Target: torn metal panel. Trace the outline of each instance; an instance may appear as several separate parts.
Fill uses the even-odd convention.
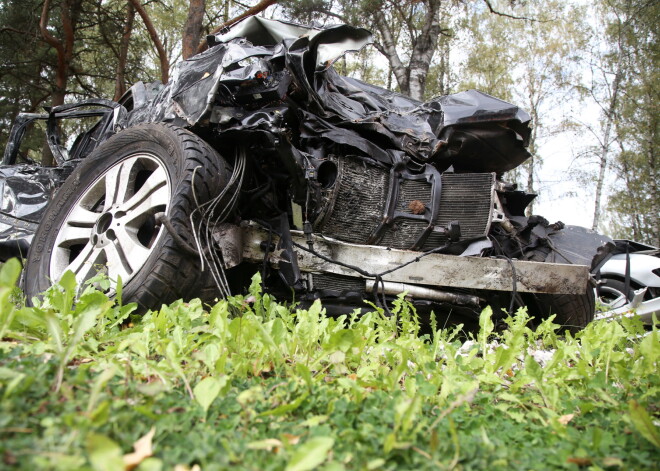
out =
[[[616,319],[622,317],[634,317],[638,318],[643,322],[647,324],[652,324],[654,315],[658,319],[660,319],[660,297],[644,301],[646,291],[646,287],[635,292],[634,298],[628,303],[616,309],[610,310],[605,312],[597,313],[595,317],[598,319]]]
[[[607,243],[613,240],[608,237],[600,234],[594,231],[583,227],[570,225],[566,226],[562,226],[561,230],[553,230],[546,235],[538,233],[539,235],[548,239],[554,248],[549,254],[545,261],[552,263],[567,263],[587,265],[591,267],[593,256],[597,249]],[[538,226],[536,230],[541,229]]]
[[[371,33],[367,30],[346,25],[335,25],[322,29],[253,16],[238,24],[229,31],[208,37],[210,47],[223,43],[228,43],[238,38],[246,40],[256,46],[275,46],[293,38],[303,38],[310,42],[313,55],[308,61],[315,63],[315,70],[326,70],[337,60],[348,52],[357,52],[373,41]]]
[[[319,33],[321,29],[278,20],[279,21],[271,20],[257,16],[252,16],[232,27],[215,35],[211,35],[207,38],[210,48],[221,43],[225,43],[237,38],[244,38],[254,44],[262,46],[278,44],[286,39],[304,37],[310,38]]]
[[[504,133],[500,125],[506,122],[521,139],[529,139],[529,116],[517,107],[479,92],[469,91],[424,103],[338,74],[330,65],[347,52],[359,50],[372,41],[371,34],[366,30],[345,25],[334,26],[320,30],[251,16],[226,33],[214,36],[207,51],[177,65],[169,82],[151,102],[150,106],[134,109],[129,118],[130,123],[184,120],[187,126],[199,126],[210,120],[224,127],[232,124],[226,119],[218,119],[218,105],[224,108],[240,107],[245,110],[279,105],[289,97],[305,105],[293,107],[301,124],[301,150],[319,158],[324,157],[314,150],[330,146],[342,148],[350,146],[364,156],[390,164],[400,159],[394,155],[406,155],[420,162],[436,160],[446,165],[473,167],[490,163],[485,170],[499,172],[508,170],[530,155],[505,146],[495,155],[472,155],[468,165],[463,151],[460,159],[455,159],[456,148],[465,145],[479,149],[480,139],[471,137],[464,129],[455,136],[446,130],[451,127],[477,124],[483,126],[498,125],[494,132]],[[516,150],[516,159],[510,158]]]
[[[16,166],[0,166],[0,262],[15,256],[24,258],[32,241],[34,234],[43,215],[55,192],[61,185],[72,169],[54,167],[48,168],[26,165]]]
[[[510,264],[507,260],[478,257],[460,257],[438,254],[432,254],[419,259],[414,263],[383,276],[384,281],[422,285],[502,291],[511,291],[514,280]],[[573,265],[512,261],[516,274],[515,280],[517,291],[525,293],[582,294],[588,289],[589,267],[582,265]],[[419,253],[373,246],[352,244],[315,236],[314,245],[317,251],[337,262],[352,265],[358,263],[361,269],[374,274],[384,272],[419,257]],[[325,261],[300,249],[298,253],[298,264],[302,272],[321,272],[356,277],[362,276],[349,268]],[[244,229],[243,256],[246,260],[262,261],[265,255],[262,243],[268,239],[268,232],[253,226],[248,226]],[[306,244],[304,233],[292,231],[293,240],[299,244]],[[268,257],[272,264],[279,264],[279,254],[275,252]]]
[[[529,114],[520,108],[509,103],[476,90],[469,90],[467,91],[441,97],[437,99],[443,112],[443,125],[448,126],[458,124],[465,124],[479,122],[516,120],[522,123],[529,122],[531,118]]]
[[[22,259],[26,258],[31,243],[38,226],[38,224],[34,222],[19,219],[0,212],[0,262],[3,262],[13,257],[17,257]]]
[[[15,166],[0,166],[0,213],[33,222],[39,222],[54,193],[68,176],[72,168],[29,166],[31,165],[19,165]]]

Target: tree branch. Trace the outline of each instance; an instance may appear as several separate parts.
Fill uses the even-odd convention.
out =
[[[27,31],[23,31],[15,28],[9,27],[3,27],[1,28],[0,29],[0,33],[9,32],[25,35],[33,37],[39,37],[38,35],[32,32]]]
[[[535,22],[539,20],[536,19],[527,17],[521,17],[512,15],[495,10],[489,0],[483,0],[486,5],[491,13],[500,16],[518,20],[526,20]]]
[[[318,11],[328,16],[333,17],[340,20],[340,21],[344,23],[349,24],[350,22],[347,17],[338,14],[326,9],[319,9]]]
[[[210,34],[217,34],[225,28],[232,26],[242,20],[246,18],[257,14],[261,12],[273,4],[277,3],[277,0],[261,0],[258,4],[236,17],[232,19],[227,21],[216,28],[212,30]],[[197,53],[200,53],[208,49],[208,44],[205,38],[199,45],[197,49]]]
[[[143,6],[138,0],[129,0],[142,19],[155,47],[156,47],[160,62],[161,74],[161,80],[164,85],[169,81],[169,60],[165,49],[151,20]]]
[[[64,53],[62,43],[48,32],[47,28],[49,13],[50,4],[50,0],[45,0],[44,3],[41,16],[39,25],[42,36],[47,43],[51,46],[57,49],[58,53]]]

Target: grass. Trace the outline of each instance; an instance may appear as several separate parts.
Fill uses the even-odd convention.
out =
[[[259,278],[255,278],[248,296],[226,299],[209,308],[198,302],[177,302],[132,320],[134,306],[112,301],[89,283],[78,297],[74,279],[66,276],[34,307],[22,307],[15,283],[21,267],[10,260],[0,272],[0,469],[173,470],[252,469],[256,470],[531,469],[657,469],[660,464],[659,402],[660,394],[660,341],[656,328],[647,333],[637,321],[595,322],[574,337],[558,335],[550,319],[531,331],[525,310],[508,320],[508,330],[495,333],[488,308],[481,314],[479,334],[467,342],[457,329],[420,336],[415,312],[402,296],[396,301],[391,318],[375,307],[370,314],[328,317],[318,302],[308,310],[292,310],[259,291]]]

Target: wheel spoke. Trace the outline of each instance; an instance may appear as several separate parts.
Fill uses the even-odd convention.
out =
[[[87,227],[91,228],[96,222],[101,214],[89,210],[79,205],[78,205],[73,208],[67,219],[67,224],[82,227]]]
[[[150,249],[143,246],[139,241],[133,232],[122,227],[115,230],[116,239],[114,242],[117,251],[122,257],[125,266],[131,274],[142,266],[146,261],[151,253]]]
[[[58,247],[69,247],[73,245],[88,242],[90,239],[92,229],[89,227],[79,227],[68,224],[65,224],[60,231],[58,239]]]
[[[133,167],[135,164],[136,160],[130,159],[119,164],[111,168],[104,176],[105,182],[105,199],[104,210],[108,210],[113,204],[122,203],[126,199],[127,191],[131,183],[131,176]]]
[[[102,251],[95,247],[90,243],[88,243],[73,261],[61,271],[60,276],[68,270],[71,270],[74,274],[79,285],[80,285],[86,280],[93,276],[96,269],[95,265],[100,262],[98,261]]]
[[[117,276],[121,276],[122,280],[126,280],[130,278],[132,271],[127,259],[120,246],[116,245],[114,242],[103,247],[107,260],[106,264],[108,271],[108,277],[113,281],[117,280]]]
[[[154,212],[154,208],[166,206],[169,200],[169,191],[167,183],[167,177],[163,168],[160,167],[152,173],[138,192],[127,201],[120,206],[120,210],[125,212],[128,221],[141,220],[144,215]]]

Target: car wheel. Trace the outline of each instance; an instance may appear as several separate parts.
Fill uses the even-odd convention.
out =
[[[142,309],[153,308],[190,294],[202,276],[198,257],[190,249],[194,244],[189,218],[196,206],[210,200],[227,184],[230,173],[227,163],[207,144],[197,136],[181,128],[163,124],[148,124],[129,128],[113,136],[100,146],[76,168],[49,205],[32,243],[25,271],[25,289],[28,299],[41,293],[69,269],[74,273],[79,284],[95,275],[99,269],[105,270],[110,280],[122,279],[124,300],[137,302]]]
[[[630,286],[626,289],[625,283],[619,280],[607,278],[603,278],[599,283],[597,289],[598,303],[603,311],[607,311],[619,308],[629,303],[633,298],[635,294],[633,287]]]
[[[594,319],[595,311],[595,295],[593,290],[590,286],[584,294],[538,294],[534,296],[534,300],[530,304],[530,313],[532,313],[531,306],[535,307],[541,319],[547,319],[550,315],[555,314],[554,323],[561,325],[560,331],[568,331],[575,333],[583,329]],[[536,249],[527,256],[529,261],[544,262],[551,250],[545,247],[541,247]]]
[[[562,326],[561,331],[568,331],[575,333],[583,329],[593,320],[595,313],[595,297],[593,289],[589,288],[586,293],[581,295],[561,294],[540,294],[536,295],[538,308],[539,308],[542,320],[553,314],[557,315],[553,322]]]

